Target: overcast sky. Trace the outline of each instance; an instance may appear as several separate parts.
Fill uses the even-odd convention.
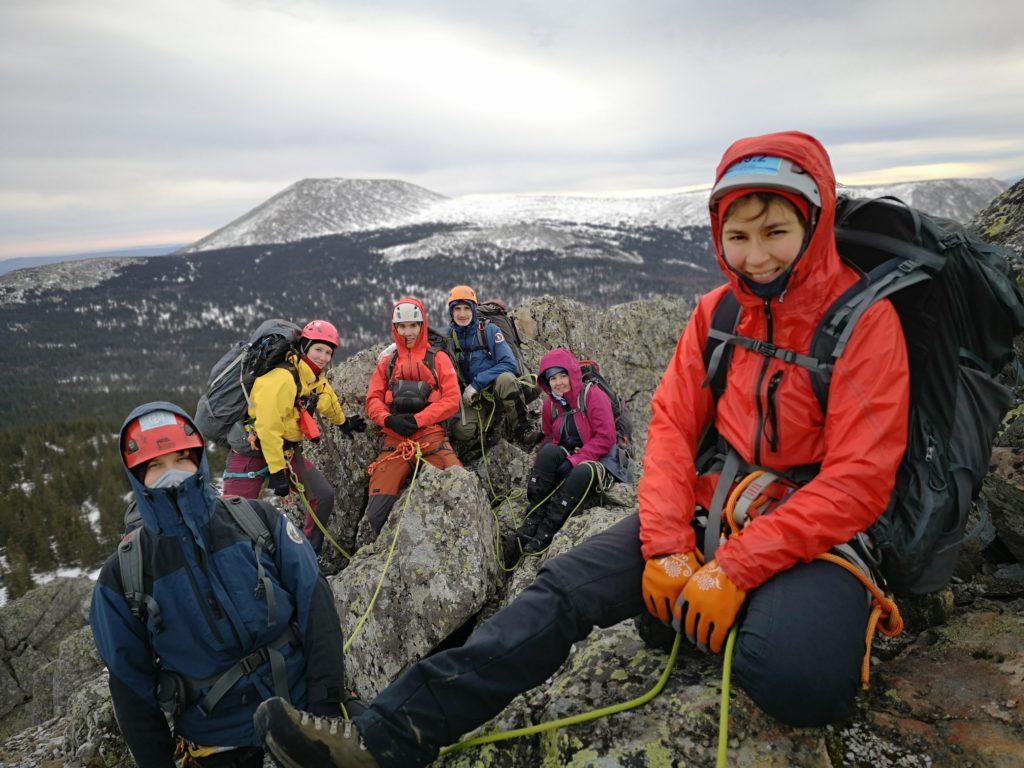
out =
[[[963,176],[1007,179],[1024,173],[1024,4],[1019,0],[802,2],[795,0],[504,0],[0,0],[0,258],[195,240],[248,211],[293,182],[308,177],[398,178],[446,195],[517,192],[593,193],[664,190],[709,184],[722,150],[737,137],[792,128],[816,134],[828,147],[841,182],[866,183]]]

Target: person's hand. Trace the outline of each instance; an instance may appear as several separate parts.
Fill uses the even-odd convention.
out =
[[[462,397],[465,406],[470,407],[474,398],[478,392],[476,388],[471,384],[465,388]]]
[[[645,605],[651,614],[667,625],[672,621],[672,607],[690,579],[701,567],[694,552],[688,552],[650,558],[646,564],[642,580],[642,592]]]
[[[391,430],[404,437],[411,437],[419,428],[417,423],[413,414],[393,414],[385,418],[385,426]]]
[[[709,649],[718,654],[722,649],[728,634],[746,598],[746,592],[737,587],[715,560],[710,560],[687,583],[675,604],[673,625],[678,631],[681,624],[689,640],[704,650]]]
[[[273,491],[275,495],[283,497],[290,493],[290,482],[287,469],[282,469],[275,473],[269,475],[268,480],[268,485]]]
[[[354,414],[346,417],[344,422],[338,427],[346,437],[352,437],[357,432],[364,432],[366,428],[366,422],[365,418],[358,414]]]

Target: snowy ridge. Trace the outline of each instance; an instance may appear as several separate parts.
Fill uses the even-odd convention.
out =
[[[543,248],[564,251],[566,239],[580,236],[589,241],[587,230],[601,230],[604,238],[612,227],[623,230],[647,227],[677,229],[707,225],[708,190],[632,197],[492,194],[450,198],[402,181],[337,179],[308,179],[291,186],[242,217],[188,247],[183,253],[238,246],[292,242],[312,237],[424,225],[451,225],[451,238],[464,244],[499,240],[504,247],[522,251]],[[930,213],[964,222],[1006,189],[1004,184],[991,178],[908,182],[882,186],[840,186],[839,192],[859,197],[893,195]],[[385,252],[387,259],[424,258],[453,246],[453,241],[440,241]]]
[[[181,251],[185,253],[239,246],[289,242],[319,236],[381,228],[386,222],[410,216],[443,197],[421,187],[397,180],[351,179],[307,179],[295,183],[246,214]]]
[[[1007,185],[994,179],[945,179],[941,180],[909,182],[880,186],[839,186],[838,192],[856,197],[894,196],[909,205],[933,215],[965,223],[1007,189]]]

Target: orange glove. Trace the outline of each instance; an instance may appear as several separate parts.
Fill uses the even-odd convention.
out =
[[[700,569],[700,564],[694,552],[650,558],[646,564],[642,581],[642,591],[646,607],[651,614],[667,625],[671,620],[671,609],[691,576]]]
[[[736,586],[715,560],[711,560],[702,567],[686,585],[675,604],[673,625],[678,631],[681,623],[688,639],[702,649],[719,653],[746,597],[746,592]]]

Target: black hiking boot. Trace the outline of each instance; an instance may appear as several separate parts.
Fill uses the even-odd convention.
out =
[[[545,507],[537,508],[529,517],[528,516],[516,531],[517,539],[521,548],[525,549],[528,543],[532,541],[544,516]]]
[[[532,539],[523,546],[523,551],[530,554],[542,551],[549,546],[554,536],[562,527],[571,515],[579,511],[581,504],[581,498],[563,491],[557,493],[547,506]]]
[[[513,440],[528,451],[533,449],[543,438],[543,433],[539,430],[535,430],[529,422],[524,422],[517,425],[513,431]]]
[[[276,697],[263,702],[259,707],[254,717],[256,732],[273,758],[285,768],[304,768],[333,765],[348,768],[379,768],[378,763],[367,750],[354,723],[339,717],[318,717],[304,711],[297,710],[282,698]]]

